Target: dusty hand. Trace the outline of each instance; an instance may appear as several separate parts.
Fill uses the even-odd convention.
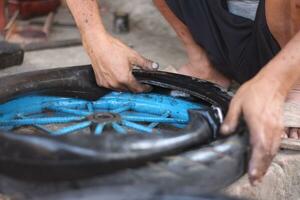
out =
[[[125,91],[129,90],[133,92],[142,92],[150,90],[150,86],[139,84],[132,74],[133,66],[138,66],[145,70],[153,70],[153,62],[142,57],[135,51],[124,44],[118,40],[108,35],[103,38],[96,35],[95,37],[88,36],[84,38],[84,45],[91,59],[92,65],[95,73],[97,84],[104,87],[109,88],[120,91]]]
[[[237,92],[230,105],[229,111],[221,129],[224,134],[229,134],[233,132],[238,124],[239,118],[242,114],[250,130],[250,140],[252,148],[252,153],[248,172],[251,183],[255,185],[259,181],[262,179],[271,163],[273,158],[276,154],[280,145],[281,139],[284,129],[282,117],[282,111],[285,98],[278,90],[276,86],[276,82],[272,82],[271,80],[266,80],[263,78],[255,77],[255,78],[244,84]]]

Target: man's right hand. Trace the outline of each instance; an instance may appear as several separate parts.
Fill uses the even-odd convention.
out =
[[[141,84],[133,77],[132,72],[133,67],[137,66],[145,70],[153,70],[153,62],[145,58],[140,55],[135,51],[127,46],[117,39],[107,34],[103,35],[89,33],[89,35],[83,37],[84,46],[90,56],[96,79],[98,85],[104,87],[112,89],[119,91],[131,91],[136,93],[149,91],[151,88],[150,86]]]
[[[124,91],[128,90],[134,92],[143,92],[151,90],[150,86],[143,85],[137,82],[137,80],[133,77],[132,72],[133,66],[138,66],[143,69],[148,70],[152,70],[153,62],[146,59],[141,56],[136,52],[108,34],[103,25],[99,9],[98,1],[84,1],[66,0],[68,6],[73,15],[82,37],[83,44],[91,60],[98,85],[103,87],[110,88],[115,90]]]

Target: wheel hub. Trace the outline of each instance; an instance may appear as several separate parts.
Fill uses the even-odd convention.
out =
[[[119,114],[115,113],[101,112],[97,112],[99,113],[96,113],[92,115],[88,116],[88,120],[96,124],[108,123],[119,122],[121,121],[121,118]]]

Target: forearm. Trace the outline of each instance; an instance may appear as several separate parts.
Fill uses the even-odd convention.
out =
[[[84,40],[87,34],[91,38],[94,36],[100,37],[104,37],[106,35],[106,31],[104,26],[100,15],[99,4],[94,0],[66,0],[67,4],[73,16],[81,34]]]
[[[281,92],[283,96],[286,96],[294,84],[299,80],[300,76],[300,32],[295,35],[293,39],[289,41],[287,45],[281,50],[279,54],[272,59],[261,71],[257,76],[259,78],[266,77],[274,87],[278,87],[279,91]]]
[[[194,45],[196,44],[190,32],[185,24],[183,24],[183,22],[178,19],[172,11],[167,4],[165,0],[153,0],[154,3],[164,17],[169,23],[175,31],[176,32],[178,36],[182,41],[185,46]]]

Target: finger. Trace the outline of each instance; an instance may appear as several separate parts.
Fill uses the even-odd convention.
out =
[[[137,81],[132,74],[132,72],[130,71],[127,76],[122,77],[122,79],[118,81],[118,86],[122,86],[122,88],[127,88],[124,90],[130,91],[134,93],[137,93],[148,92],[152,90],[152,88],[151,86],[142,84]]]
[[[263,177],[266,173],[271,163],[279,148],[281,141],[281,134],[284,130],[279,128],[262,129],[262,127],[255,126],[257,127],[250,127],[251,142],[252,148],[252,152],[250,161],[248,175],[249,173],[249,179],[252,185],[257,185],[257,183],[261,181]],[[269,138],[267,134],[264,130],[272,132],[272,133]]]
[[[149,70],[153,71],[154,70],[158,70],[159,68],[159,64],[143,57],[137,54],[133,57],[132,62],[131,64],[135,65],[140,68],[145,70]]]
[[[127,92],[129,89],[127,87],[120,85],[113,87],[112,86],[108,87],[108,88],[118,92]]]
[[[101,73],[97,67],[93,67],[95,77],[97,85],[100,87],[109,88],[107,89],[112,89],[112,87],[110,87],[110,85],[108,81],[109,80],[108,77],[107,79],[108,75],[106,75],[103,73]],[[97,65],[92,65],[95,66]],[[106,76],[106,78],[104,77]]]
[[[284,130],[282,134],[281,138],[284,139],[288,138],[289,128],[284,128]]]
[[[284,131],[287,135],[288,133],[290,128],[286,127],[285,126]]]
[[[260,182],[261,182],[262,177],[266,174],[267,170],[270,165],[272,161],[273,157],[270,152],[265,150],[266,149],[261,148],[257,145],[254,145],[252,151],[251,159],[250,160],[248,174],[250,182],[252,185],[256,185]]]
[[[129,82],[131,83],[127,85],[127,88],[131,91],[135,93],[150,92],[152,89],[152,87],[148,85],[138,83],[135,79],[135,81]]]
[[[221,127],[221,133],[225,135],[231,134],[236,128],[238,123],[241,112],[241,107],[239,102],[235,102],[235,100],[233,100],[230,104],[229,110],[225,119]]]
[[[285,132],[283,132],[281,138],[283,139],[287,139],[288,137],[287,133]]]
[[[298,129],[296,128],[291,128],[289,137],[293,139],[299,139],[298,134]]]
[[[99,87],[103,87],[108,88],[108,84],[104,79],[100,78],[97,76],[96,77],[96,82]]]
[[[118,81],[120,80],[110,80],[109,84],[108,82],[108,87],[106,88],[112,89],[116,91],[122,92],[130,90],[126,87],[127,82],[123,82],[125,83]]]

